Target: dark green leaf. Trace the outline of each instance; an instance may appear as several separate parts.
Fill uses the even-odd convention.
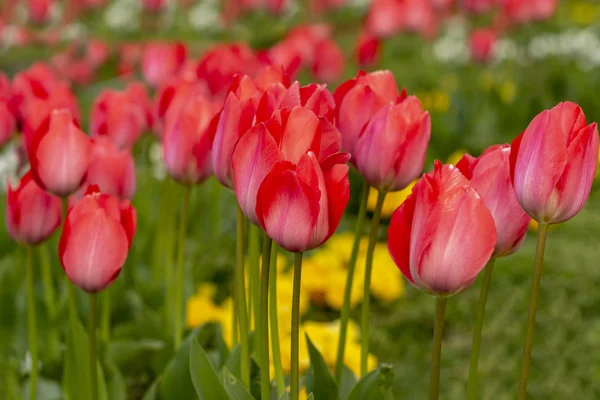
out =
[[[197,399],[196,393],[190,377],[190,350],[192,342],[198,330],[203,329],[202,325],[196,330],[188,335],[181,347],[172,360],[168,364],[164,371],[161,381],[158,388],[160,395],[163,399],[188,399],[190,400]]]
[[[202,400],[231,399],[218,376],[208,356],[194,336],[191,344],[191,348],[189,354],[189,370],[195,391],[198,397]],[[190,397],[178,397],[176,398],[186,399]]]
[[[349,368],[344,365],[343,370],[341,381],[339,388],[339,395],[342,400],[346,400],[357,382],[357,379],[354,374]]]
[[[323,357],[307,335],[306,336],[311,363],[310,374],[307,378],[306,387],[308,393],[313,393],[316,400],[330,400],[339,399],[338,388],[330,371]]]
[[[349,395],[348,400],[379,400],[384,399],[388,390],[390,390],[393,378],[393,372],[391,366],[384,365],[364,376],[356,385]]]
[[[254,398],[240,380],[227,369],[227,367],[224,367],[222,372],[224,385],[227,392],[234,400],[254,400]]]
[[[162,378],[158,377],[152,384],[145,394],[142,400],[161,400],[160,393],[158,389]]]

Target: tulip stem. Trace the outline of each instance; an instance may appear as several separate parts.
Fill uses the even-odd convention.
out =
[[[97,297],[96,293],[89,293],[89,318],[88,325],[89,347],[90,389],[91,393],[90,400],[97,400],[98,396],[97,375],[96,345],[96,309]]]
[[[295,253],[294,262],[293,290],[292,305],[291,338],[291,364],[290,368],[291,372],[291,400],[299,400],[299,335],[300,313],[300,297],[301,279],[303,252],[299,252]]]
[[[490,284],[493,273],[495,258],[491,258],[484,271],[483,283],[480,290],[480,294],[476,312],[475,324],[473,332],[471,356],[470,361],[469,375],[467,389],[467,400],[475,400],[479,397],[477,396],[478,386],[478,365],[481,342],[483,323]]]
[[[27,310],[29,347],[31,359],[31,368],[29,390],[29,398],[32,400],[36,400],[38,371],[38,358],[37,339],[36,316],[33,268],[33,248],[27,245],[26,250],[26,263],[27,285]]]
[[[530,368],[534,336],[536,314],[539,302],[539,296],[542,272],[543,270],[543,260],[549,223],[539,223],[534,271],[531,294],[529,313],[527,322],[526,335],[520,380],[518,400],[525,400],[527,397],[527,386]]]
[[[77,296],[76,294],[75,287],[66,274],[65,275],[65,282],[67,290],[68,305],[69,315],[69,319],[71,334],[75,334],[77,328],[78,320]],[[62,206],[63,224],[63,230],[66,223],[69,206],[68,205],[68,197],[61,198]]]
[[[430,393],[430,400],[439,400],[440,384],[440,371],[441,351],[444,326],[444,317],[447,301],[447,297],[436,298],[436,310],[434,330],[433,345],[431,362]]]
[[[269,343],[269,289],[271,253],[272,247],[272,239],[265,234],[263,242],[262,261],[262,267],[260,285],[260,316],[258,320],[260,324],[260,336],[259,340],[260,346],[259,358],[261,374],[261,399],[270,399],[271,386],[270,381]]]
[[[177,268],[174,285],[175,285],[175,309],[174,332],[174,346],[175,350],[179,349],[182,339],[182,334],[183,328],[182,324],[183,302],[183,278],[185,254],[185,247],[186,229],[192,186],[184,186],[183,202],[180,217],[178,240]]]
[[[260,257],[259,252],[261,231],[259,227],[251,224],[249,231],[248,263],[250,283],[250,302],[251,300],[250,314],[254,319],[254,346],[256,354],[260,354],[260,334],[261,330],[260,317],[260,265],[259,261]],[[252,320],[251,316],[249,319]]]
[[[363,181],[363,186],[357,220],[355,230],[355,237],[349,261],[344,295],[343,306],[341,311],[340,324],[340,334],[338,343],[337,356],[335,370],[335,380],[340,385],[343,372],[346,338],[347,340],[347,330],[350,313],[352,288],[357,258],[360,246],[369,193],[369,185]]]
[[[56,316],[56,297],[52,273],[51,264],[48,255],[48,250],[46,245],[43,243],[38,246],[38,250],[41,267],[42,279],[44,287],[45,302],[49,318],[52,322],[52,326],[54,324]],[[58,344],[59,342],[57,329],[53,326],[49,328],[48,335],[48,351],[52,360],[58,356]]]
[[[110,287],[107,287],[104,291],[102,295],[102,303],[100,325],[101,323],[100,329],[102,340],[107,344],[109,343],[110,337],[111,308],[111,296]]]
[[[269,304],[271,335],[271,342],[273,358],[273,365],[275,373],[277,395],[278,399],[282,396],[285,389],[285,385],[284,376],[281,358],[281,352],[279,339],[278,318],[277,289],[277,260],[278,246],[274,241],[272,244],[270,269]]]
[[[375,246],[377,242],[377,238],[382,209],[386,194],[387,193],[379,191],[378,195],[377,202],[370,228],[364,279],[364,288],[361,315],[361,377],[367,373],[368,367],[369,341],[369,323],[371,287],[372,264]]]
[[[237,298],[237,311],[239,324],[240,336],[241,366],[241,379],[243,384],[248,388],[250,387],[249,354],[248,331],[248,321],[246,297],[245,286],[244,259],[244,222],[246,218],[238,203],[237,210],[237,219],[236,258],[235,295]]]

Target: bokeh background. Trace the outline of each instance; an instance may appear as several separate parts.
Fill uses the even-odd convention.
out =
[[[397,28],[380,39],[366,70],[391,69],[399,85],[419,97],[432,116],[432,132],[426,169],[430,169],[435,158],[454,163],[465,151],[476,155],[491,144],[509,142],[524,130],[533,116],[565,99],[579,103],[590,121],[600,120],[600,2],[588,0],[556,1],[556,9],[541,19],[512,25],[500,20],[498,4],[478,14],[452,5],[429,22]],[[259,53],[272,49],[299,26],[324,23],[337,47],[317,53],[323,65],[298,71],[297,78],[303,83],[326,80],[331,90],[360,69],[357,46],[368,30],[373,7],[370,1],[326,2],[301,2],[287,5],[275,13],[259,9],[223,9],[218,1],[160,2],[158,10],[139,0],[99,1],[97,8],[75,10],[70,2],[50,2],[46,16],[35,22],[25,2],[4,1],[4,13],[0,26],[0,70],[10,77],[41,60],[65,74],[78,98],[84,128],[89,126],[89,111],[96,96],[107,88],[122,89],[133,79],[144,80],[138,60],[124,66],[124,44],[139,48],[156,41],[181,41],[188,49],[188,59],[196,60],[218,43],[246,42]],[[111,334],[106,346],[105,372],[111,389],[111,399],[141,399],[168,362],[170,335],[164,325],[164,275],[174,259],[173,232],[183,190],[166,176],[157,139],[149,133],[134,146],[138,186],[133,202],[138,211],[138,231],[127,263],[111,291]],[[600,399],[600,246],[600,191],[597,183],[584,210],[574,219],[551,230],[548,242],[530,381],[531,399]],[[396,399],[425,399],[428,385],[434,301],[405,282],[385,252],[385,229],[381,229],[373,276],[372,361],[392,364]],[[234,263],[235,233],[235,197],[211,179],[193,190],[191,219],[186,242],[186,318],[189,329],[206,322],[220,323],[226,336],[231,330],[230,290]],[[536,228],[533,224],[523,247],[517,254],[497,261],[489,297],[480,362],[483,399],[503,400],[515,398],[521,357],[532,272]],[[312,337],[328,362],[335,362],[336,324],[343,296],[345,263],[350,253],[359,193],[354,175],[352,199],[338,233],[326,247],[307,256],[303,286],[303,329]],[[23,253],[3,230],[0,234],[0,398],[13,399],[27,390],[27,347]],[[480,282],[448,303],[442,363],[442,399],[464,399],[475,305]],[[57,236],[38,252],[51,261],[59,294],[59,315],[51,321],[45,313],[38,314],[40,331],[65,324],[66,300],[56,250]],[[285,254],[278,262],[281,330],[289,323],[291,276]],[[60,399],[61,365],[46,362],[43,357],[40,399]],[[14,138],[0,153],[0,179],[3,184],[18,173],[20,138]],[[107,52],[101,63],[84,70],[73,66],[91,54],[92,42]],[[493,42],[482,49],[475,48],[473,34],[479,29],[493,29]],[[385,208],[387,216],[401,203],[406,193],[388,197]],[[37,285],[38,310],[44,310],[42,283]],[[86,299],[81,296],[80,313],[86,319]],[[286,364],[286,336],[282,334],[283,360]],[[359,358],[359,351],[350,345],[349,356]],[[360,289],[353,297],[354,305],[361,303]],[[454,2],[433,1],[439,8]]]

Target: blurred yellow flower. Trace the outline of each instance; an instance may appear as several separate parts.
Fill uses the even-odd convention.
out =
[[[481,74],[480,79],[480,84],[482,88],[485,92],[489,92],[493,89],[494,85],[494,78],[492,74],[488,71],[485,71]]]
[[[225,316],[226,310],[222,307],[214,304],[213,297],[216,292],[216,287],[211,284],[204,284],[199,286],[196,294],[189,299],[186,305],[186,323],[188,327],[193,328],[208,322],[221,322]]]
[[[391,218],[391,216],[396,209],[402,204],[411,193],[414,186],[416,182],[416,180],[408,185],[405,189],[395,192],[391,192],[387,193],[382,209],[381,218],[386,219]],[[369,193],[367,208],[369,211],[373,212],[375,208],[378,194],[377,190],[371,187]]]
[[[393,261],[385,244],[378,244],[375,249],[373,260],[373,268],[371,282],[371,287],[372,295],[379,300],[385,302],[391,302],[401,297],[404,292],[404,281],[401,272]]]
[[[598,6],[589,2],[583,2],[579,1],[572,4],[570,11],[570,18],[573,23],[580,25],[590,25],[597,19],[599,14],[599,10]]]
[[[467,150],[462,149],[458,149],[451,154],[446,161],[447,165],[448,164],[456,165],[460,160],[467,152]]]
[[[504,81],[497,90],[501,99],[505,104],[509,104],[513,102],[516,96],[517,88],[513,81]]]
[[[450,97],[448,93],[446,92],[441,91],[437,91],[433,93],[433,109],[434,111],[443,112],[441,113],[447,112],[450,107]]]

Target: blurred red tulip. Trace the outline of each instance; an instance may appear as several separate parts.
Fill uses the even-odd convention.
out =
[[[210,176],[212,172],[211,160],[212,134],[210,127],[218,110],[213,104],[199,96],[195,96],[187,101],[179,110],[171,109],[167,114],[163,139],[163,155],[167,171],[174,180],[183,184],[194,184],[202,182]]]
[[[271,119],[252,128],[241,138],[233,154],[232,163],[234,186],[237,198],[241,208],[249,219],[255,224],[259,224],[259,218],[256,214],[257,193],[265,177],[278,161],[285,161],[297,166],[301,157],[309,152],[313,152],[318,162],[323,162],[328,158],[338,153],[341,146],[341,135],[334,127],[323,118],[320,118],[310,110],[303,107],[278,110]],[[322,129],[322,122],[326,122],[331,129]]]
[[[79,200],[84,195],[86,188],[90,185],[97,185],[102,192],[124,199],[132,199],[136,188],[136,177],[134,159],[129,149],[120,149],[108,138],[103,136],[92,139],[90,162],[87,172],[85,183],[81,188],[78,193],[72,196],[72,200]]]
[[[462,0],[461,7],[466,11],[470,13],[477,14],[481,14],[490,11],[493,7],[501,4],[502,0]]]
[[[118,50],[119,54],[118,59],[117,74],[123,77],[131,75],[135,72],[136,67],[139,65],[141,57],[142,51],[142,45],[135,43],[125,43],[120,45]]]
[[[493,59],[494,53],[494,49],[497,39],[497,32],[493,29],[477,29],[471,33],[470,40],[470,50],[472,59],[481,63],[488,63]]]
[[[28,18],[31,22],[39,24],[47,22],[50,16],[50,10],[53,5],[53,0],[27,0],[27,4]]]
[[[32,177],[31,173],[27,172],[21,179],[18,186],[14,191],[9,182],[7,185],[6,210],[6,219],[7,229],[10,235],[16,242],[28,245],[36,245],[48,239],[60,225],[61,221],[61,203],[60,199],[47,193],[36,184]]]
[[[402,190],[422,173],[431,132],[431,121],[429,113],[422,110],[419,100],[413,95],[398,104],[389,104],[378,111],[361,132],[354,151],[354,162],[358,169],[369,185],[383,192]]]
[[[349,0],[309,0],[309,9],[312,14],[320,14],[326,12],[333,11],[347,4]]]
[[[56,87],[64,84],[55,72],[48,64],[41,62],[36,62],[28,68],[17,73],[14,77],[12,83],[12,89],[11,110],[17,119],[22,119],[21,106],[25,100],[32,97],[42,99],[47,99]]]
[[[485,266],[493,253],[497,238],[493,217],[484,202],[473,187],[457,168],[451,165],[443,165],[436,160],[434,171],[423,176],[414,187],[412,193],[406,200],[393,214],[388,233],[388,247],[392,258],[403,274],[414,286],[433,296],[449,296],[465,290],[474,282],[478,274]]]
[[[438,26],[438,22],[435,10],[431,2],[422,0],[374,0],[367,16],[367,29],[375,35],[379,37],[389,37],[401,31],[406,31],[417,32],[427,37],[431,37],[437,32]]]
[[[340,79],[344,71],[344,53],[336,42],[330,39],[326,39],[316,43],[315,49],[314,60],[312,66],[312,72],[314,76],[318,81],[327,82],[332,82]]]
[[[185,62],[187,49],[184,44],[180,42],[175,43],[161,42],[150,42],[145,45],[142,54],[142,72],[145,79],[153,86],[157,87],[170,78],[176,75]]]
[[[16,130],[16,123],[14,117],[8,108],[7,102],[3,100],[0,100],[0,147],[9,141],[12,137]]]
[[[165,119],[168,111],[174,108],[179,110],[185,103],[188,99],[194,96],[201,96],[205,98],[210,98],[210,93],[202,81],[191,82],[178,77],[170,80],[162,86],[157,92],[153,107],[155,120],[153,123],[154,132],[161,138],[163,132]]]
[[[555,223],[564,222],[576,215],[583,207],[590,193],[598,161],[599,143],[597,123],[587,125],[583,110],[576,104],[568,101],[559,104],[550,110],[546,110],[535,117],[525,131],[513,141],[510,157],[511,169],[511,176],[517,199],[526,212],[538,222]]]
[[[526,23],[531,21],[544,20],[550,18],[556,11],[558,4],[558,0],[504,0],[502,4],[502,14],[509,22],[516,23]]]
[[[336,124],[342,135],[342,149],[346,152],[354,154],[356,143],[360,133],[373,115],[386,104],[399,101],[399,94],[395,79],[392,73],[386,69],[369,73],[359,72],[356,78],[350,79],[339,86],[334,93],[337,109]]]
[[[144,10],[149,12],[156,13],[162,11],[166,6],[166,1],[164,0],[142,0],[142,3]]]
[[[94,293],[104,289],[118,276],[124,264],[136,230],[136,211],[127,200],[121,201],[116,197],[100,192],[97,186],[90,186],[82,199],[69,209],[59,243],[59,257],[64,270],[68,277],[76,286],[89,293]]]
[[[497,235],[497,241],[494,253],[494,257],[499,257],[509,255],[517,251],[525,238],[531,217],[527,215],[518,202],[510,178],[510,145],[495,145],[488,148],[477,158],[466,155],[455,165],[470,182],[481,197],[490,211],[494,219]]]
[[[91,152],[91,143],[89,137],[82,132],[77,122],[69,111],[65,109],[53,111],[40,126],[33,136],[28,147],[28,153],[33,177],[38,184],[47,191],[60,197],[65,197],[77,191],[84,181],[90,160]]]
[[[366,31],[359,35],[357,40],[356,55],[359,66],[363,67],[368,67],[373,65],[377,63],[379,59],[380,55],[381,47],[381,41],[374,35]]]

